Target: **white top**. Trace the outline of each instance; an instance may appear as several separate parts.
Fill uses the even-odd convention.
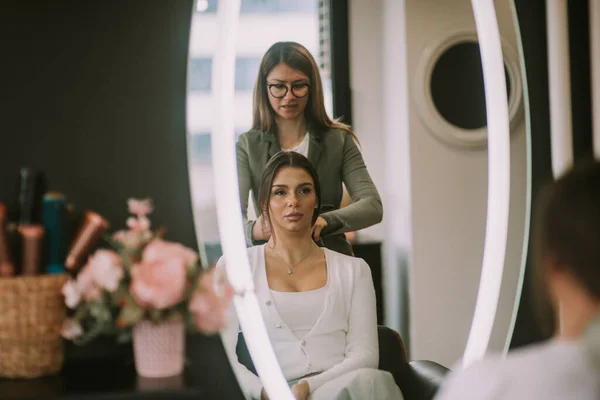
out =
[[[317,375],[306,378],[311,391],[331,380],[348,372],[362,368],[378,368],[378,349],[375,293],[370,268],[364,260],[346,255],[324,248],[328,272],[328,283],[325,288],[325,299],[322,313],[310,331],[302,339],[298,339],[285,321],[290,321],[290,316],[281,317],[279,310],[274,306],[274,300],[267,282],[263,245],[248,248],[248,254],[257,296],[264,322],[276,355],[284,375],[288,381],[316,372],[325,371]],[[224,345],[242,388],[252,396],[259,397],[262,386],[260,379],[237,361],[236,350],[239,327],[234,306],[229,309],[229,323],[222,335]],[[221,268],[224,262],[222,257],[217,264]]]
[[[282,318],[285,323],[296,337],[301,340],[307,335],[315,324],[322,313],[327,295],[327,285],[319,289],[303,292],[284,292],[271,290],[271,294],[274,301],[274,305],[278,313]]]
[[[526,348],[509,353],[506,359],[495,357],[473,364],[463,371],[458,370],[450,374],[435,399],[442,400],[464,399],[491,400],[509,399],[513,400],[530,399],[559,400],[600,400],[600,369],[593,367],[589,353],[579,341],[566,341],[552,340],[541,344],[531,345]]]
[[[301,142],[296,146],[291,149],[282,149],[288,151],[293,151],[301,154],[305,156],[306,157],[308,157],[309,143],[310,145],[309,137],[309,133],[307,132]]]

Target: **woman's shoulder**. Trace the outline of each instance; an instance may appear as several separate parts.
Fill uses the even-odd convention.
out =
[[[252,129],[240,134],[237,140],[238,144],[247,147],[251,147],[253,144],[262,142],[264,139],[265,133],[261,131]]]
[[[370,273],[370,268],[364,259],[352,256],[337,252],[333,250],[327,248],[323,248],[327,258],[329,264],[331,264],[331,267],[336,268],[340,270],[342,274],[355,275],[359,276],[365,273]]]
[[[341,128],[332,128],[322,133],[323,140],[327,141],[331,141],[344,142],[350,135],[347,131]]]
[[[349,151],[352,147],[357,147],[355,139],[351,133],[341,128],[331,128],[322,135],[322,139],[326,147],[340,148],[345,150],[343,151]]]
[[[578,380],[580,390],[586,390],[586,382],[595,382],[595,376],[594,372],[586,368],[585,355],[577,342],[561,342],[554,340],[538,343],[510,352],[505,358],[498,354],[487,356],[482,360],[474,363],[463,369],[460,361],[451,370],[437,395],[440,399],[471,398],[486,399],[497,398],[499,392],[509,398],[568,398],[560,394],[567,387],[563,383]],[[527,383],[522,380],[524,375],[528,376]],[[541,393],[551,393],[555,396],[546,396]],[[472,382],[479,382],[473,387]]]
[[[265,134],[266,133],[252,129],[245,132],[238,136],[237,143],[238,148],[242,147],[241,148],[247,151],[255,148],[261,144],[265,139]]]

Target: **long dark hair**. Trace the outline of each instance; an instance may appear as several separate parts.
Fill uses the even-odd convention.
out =
[[[262,173],[260,183],[258,194],[258,200],[260,212],[263,216],[263,223],[268,223],[271,230],[271,234],[273,235],[272,223],[271,223],[269,207],[268,207],[271,195],[271,190],[275,176],[281,169],[289,167],[301,169],[308,173],[312,177],[317,202],[317,206],[314,211],[312,219],[312,224],[314,224],[319,214],[321,206],[321,191],[319,179],[317,173],[312,164],[306,157],[299,153],[292,151],[279,151],[269,160]]]
[[[253,124],[252,129],[264,132],[274,132],[275,126],[275,112],[272,108],[268,99],[267,77],[272,70],[281,63],[301,72],[309,78],[311,84],[308,102],[305,113],[309,129],[318,134],[323,134],[331,129],[341,129],[347,132],[358,142],[357,138],[348,125],[342,123],[336,120],[331,120],[327,114],[324,103],[324,97],[321,77],[318,66],[314,58],[308,50],[300,44],[295,42],[277,42],[268,49],[261,61],[254,89],[253,112]]]

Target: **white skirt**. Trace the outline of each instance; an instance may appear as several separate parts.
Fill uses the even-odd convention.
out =
[[[402,393],[396,384],[392,375],[388,372],[371,368],[364,368],[351,371],[332,380],[319,387],[310,394],[308,400],[403,400]]]

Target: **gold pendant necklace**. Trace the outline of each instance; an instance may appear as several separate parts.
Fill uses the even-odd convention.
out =
[[[310,252],[295,265],[290,268],[279,256],[276,252],[274,248],[271,248],[273,253],[276,257],[287,269],[287,274],[290,275],[293,273],[293,269],[297,267],[299,265],[311,255],[315,247],[311,246],[311,248]]]

